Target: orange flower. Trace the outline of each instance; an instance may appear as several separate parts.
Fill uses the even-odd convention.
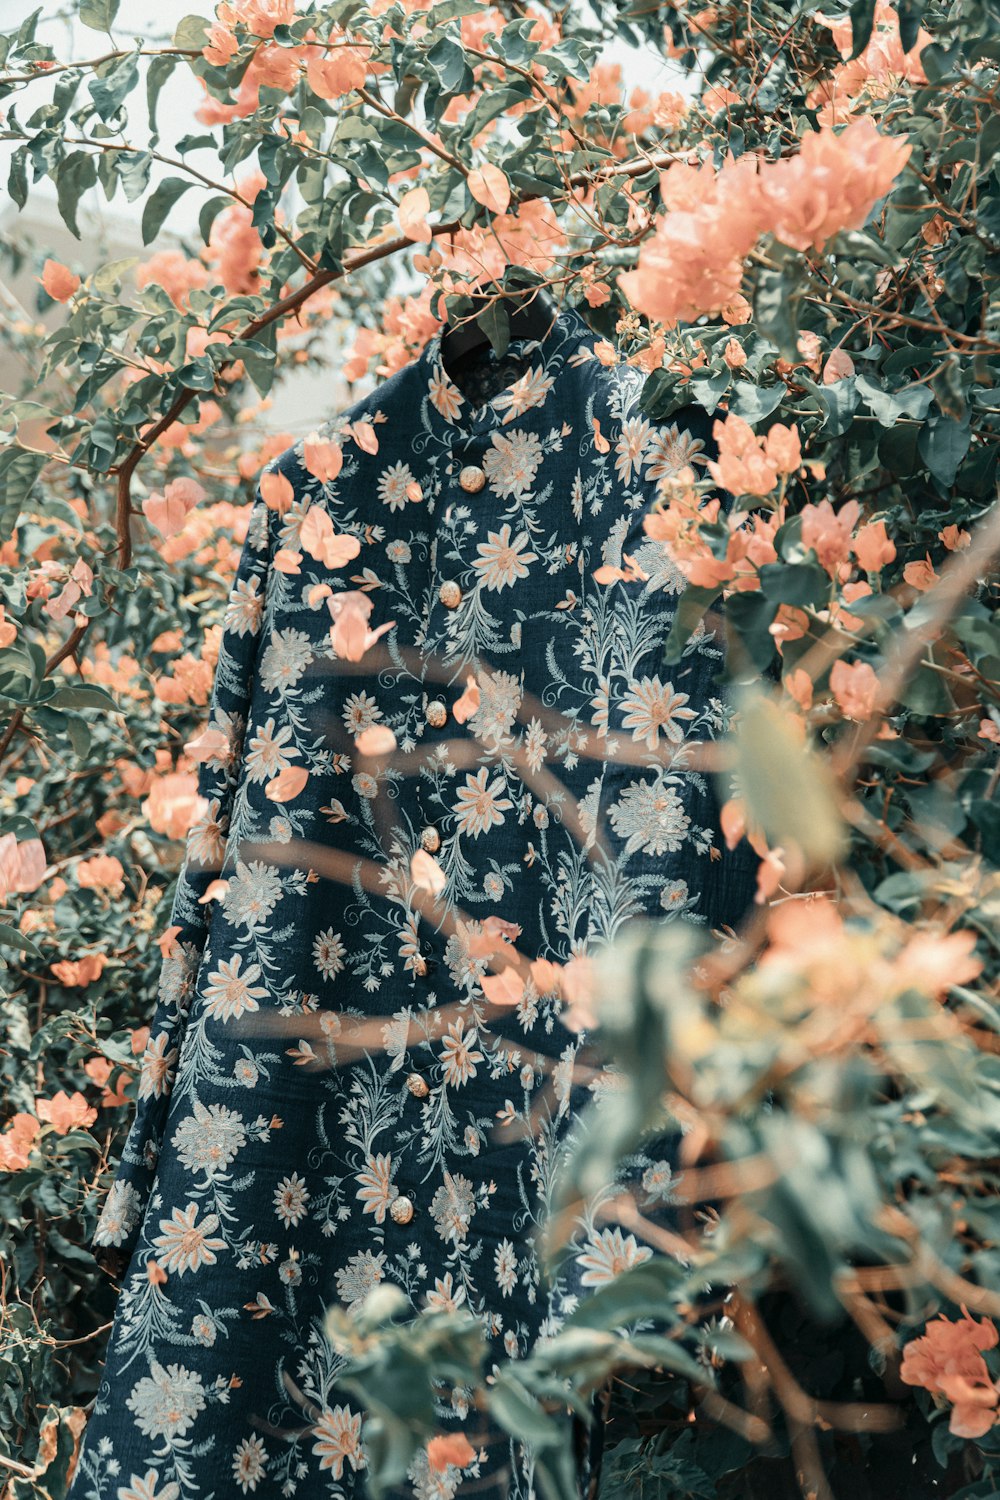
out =
[[[88,1104],[84,1095],[77,1090],[70,1096],[62,1089],[49,1100],[36,1095],[36,1112],[39,1119],[51,1123],[58,1134],[63,1135],[76,1128],[85,1128],[97,1120],[97,1110]]]
[[[311,474],[325,482],[330,482],[337,478],[342,468],[343,454],[340,445],[336,442],[322,439],[314,431],[303,442],[303,458],[305,466]]]
[[[8,833],[0,837],[0,899],[4,899],[13,892],[30,893],[38,888],[48,867],[42,842],[38,839],[29,839],[19,844],[14,834]]]
[[[359,555],[361,547],[359,539],[350,533],[339,534],[335,531],[331,517],[322,505],[311,504],[300,529],[300,542],[303,550],[329,568],[342,567]]]
[[[331,99],[340,97],[364,86],[371,49],[363,46],[341,44],[328,56],[311,58],[307,65],[306,74],[309,86],[320,98]]]
[[[713,425],[713,435],[719,447],[719,461],[708,461],[708,467],[714,481],[733,494],[767,495],[776,488],[780,474],[793,472],[801,462],[800,442],[797,428],[776,424],[770,429],[763,440],[758,439],[747,422],[735,414],[729,414],[724,422],[717,419]]]
[[[859,566],[866,572],[876,572],[895,559],[896,553],[895,545],[888,536],[884,521],[868,523],[858,530],[853,542],[853,547]]]
[[[395,624],[394,620],[386,622],[373,631],[368,628],[368,621],[373,606],[370,597],[358,589],[335,595],[331,593],[327,597],[328,606],[335,620],[330,632],[331,643],[338,657],[352,661],[360,661],[370,647]]]
[[[394,733],[387,725],[373,724],[361,732],[355,739],[355,747],[358,753],[363,756],[378,756],[391,753],[397,747],[397,741]]]
[[[88,889],[108,889],[119,891],[123,888],[124,869],[120,861],[114,856],[100,855],[87,860],[79,861],[76,867],[76,876],[80,887]]]
[[[848,559],[851,547],[853,529],[861,513],[860,503],[856,501],[847,502],[835,513],[829,501],[825,500],[817,504],[808,504],[802,508],[802,546],[814,549],[821,566],[832,575],[840,564]]]
[[[873,668],[867,663],[860,662],[851,664],[840,660],[833,664],[830,674],[830,686],[839,707],[846,718],[859,722],[867,720],[872,714],[878,699],[878,678]]]
[[[47,259],[44,264],[41,283],[48,295],[55,301],[64,302],[74,295],[81,285],[80,277],[70,271],[67,267],[52,259]]]
[[[190,511],[205,499],[205,491],[199,483],[191,478],[181,477],[166,484],[163,495],[153,491],[142,504],[143,513],[154,528],[167,537],[175,535],[183,529]]]
[[[467,1466],[477,1455],[463,1432],[453,1434],[439,1435],[429,1440],[427,1447],[427,1452],[429,1467],[436,1472],[443,1472],[450,1464],[460,1468]]]
[[[267,782],[264,788],[265,795],[269,800],[281,803],[293,800],[301,794],[309,780],[309,774],[305,767],[287,766],[278,775]]]
[[[107,962],[107,958],[105,954],[90,953],[77,960],[64,960],[53,963],[50,967],[54,977],[65,987],[85,987],[100,977]]]
[[[173,839],[181,839],[204,810],[204,799],[199,795],[196,775],[188,772],[174,772],[158,777],[152,782],[148,796],[141,805],[143,815],[155,831]]]
[[[804,136],[798,154],[768,164],[759,177],[759,203],[762,220],[779,241],[797,250],[821,249],[838,230],[862,228],[874,204],[885,195],[908,160],[912,149],[909,143],[880,134],[867,114],[852,122],[839,135],[828,126]]]
[[[465,723],[480,707],[480,690],[475,677],[471,673],[466,676],[466,687],[453,706],[452,713],[456,722]]]
[[[11,1171],[20,1170],[27,1166],[31,1148],[40,1131],[39,1120],[34,1116],[24,1112],[17,1112],[0,1135],[0,1170]]]
[[[908,1343],[904,1349],[900,1375],[905,1383],[921,1387],[936,1395],[942,1395],[954,1404],[949,1425],[955,1435],[971,1438],[982,1437],[994,1424],[1000,1394],[991,1379],[981,1351],[998,1345],[997,1327],[985,1317],[978,1324],[963,1305],[963,1318],[954,1322],[942,1315],[927,1324],[924,1335]]]
[[[909,563],[904,567],[903,574],[904,579],[907,583],[921,592],[929,590],[939,580],[928,553],[924,559]]]

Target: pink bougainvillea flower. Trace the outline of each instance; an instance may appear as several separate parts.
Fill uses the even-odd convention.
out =
[[[483,975],[481,982],[484,995],[491,1004],[504,1007],[515,1006],[521,1002],[524,992],[524,980],[513,965],[508,965],[500,973]]]
[[[939,580],[929,555],[925,553],[925,558],[906,564],[903,570],[903,575],[905,582],[922,592],[931,589]]]
[[[981,1351],[997,1346],[998,1334],[995,1324],[985,1317],[978,1323],[963,1306],[963,1318],[953,1321],[942,1314],[927,1324],[924,1335],[908,1343],[904,1348],[900,1376],[905,1383],[921,1387],[954,1403],[949,1426],[952,1432],[962,1437],[980,1437],[990,1430],[996,1420],[1000,1394],[990,1376]]]
[[[866,572],[877,572],[896,558],[896,547],[888,536],[885,521],[869,522],[857,531],[853,541],[853,548],[859,566]]]
[[[341,471],[343,460],[343,451],[338,443],[320,438],[319,434],[314,432],[305,439],[303,445],[303,459],[306,467],[312,475],[327,483],[336,479]]]
[[[294,490],[287,477],[275,471],[267,471],[260,476],[259,489],[266,506],[280,515],[284,515],[294,501]]]
[[[0,837],[0,900],[4,900],[13,893],[29,893],[37,889],[44,878],[48,866],[41,839],[34,838],[19,843],[13,833],[6,833]]]
[[[796,250],[821,249],[836,232],[862,228],[876,202],[885,195],[910,156],[911,143],[880,133],[867,114],[853,121],[838,134],[828,126],[804,136],[798,154],[767,164],[760,177],[759,192],[764,221],[778,240]]]
[[[309,780],[309,774],[306,768],[298,766],[287,766],[279,774],[267,782],[264,788],[265,796],[272,801],[282,803],[293,800],[301,794]]]
[[[942,529],[938,534],[940,539],[947,550],[954,551],[965,549],[971,546],[972,536],[970,532],[956,524],[950,524]]]
[[[879,696],[879,682],[878,677],[871,665],[863,662],[851,663],[840,660],[834,663],[830,673],[830,686],[838,706],[845,717],[857,722],[863,722],[870,718],[875,709]]]
[[[300,542],[303,550],[329,568],[341,567],[358,556],[362,546],[359,539],[350,533],[336,533],[329,513],[320,505],[314,504],[309,507],[300,530]]]
[[[226,765],[232,756],[233,747],[229,738],[220,729],[206,728],[184,743],[184,751],[190,760],[197,763],[206,763],[213,762],[219,765]]]
[[[476,713],[480,706],[480,690],[474,674],[469,673],[466,678],[466,686],[462,693],[453,706],[452,713],[456,723],[464,723]]]
[[[98,1114],[97,1110],[88,1104],[84,1095],[76,1090],[71,1096],[61,1089],[50,1099],[36,1095],[36,1113],[39,1119],[51,1123],[58,1134],[63,1135],[76,1128],[85,1128],[96,1121]]]
[[[79,959],[57,961],[51,965],[51,970],[55,978],[66,987],[85,987],[100,978],[107,963],[106,954],[90,953]]]
[[[120,892],[124,887],[124,870],[120,860],[110,855],[99,855],[77,863],[75,872],[78,883],[82,888],[93,889],[108,889]]]
[[[92,593],[93,581],[93,571],[83,558],[78,558],[75,563],[64,586],[58,594],[48,598],[43,611],[54,620],[63,620],[70,611],[74,610],[81,597],[88,596]]]
[[[367,624],[373,607],[370,597],[359,590],[328,596],[328,606],[334,618],[330,633],[331,642],[338,657],[352,661],[360,661],[368,650],[381,636],[395,625],[395,620],[389,620],[372,632]]]
[[[853,539],[853,532],[861,513],[860,502],[847,501],[836,513],[827,499],[815,504],[807,504],[801,511],[803,546],[814,550],[821,566],[833,576],[839,566],[849,558]]]
[[[47,294],[55,301],[63,302],[72,297],[81,285],[80,277],[71,271],[64,265],[52,259],[47,259],[44,264],[43,271],[40,281]]]
[[[38,1119],[34,1116],[22,1111],[15,1114],[0,1135],[0,1170],[9,1171],[23,1170],[28,1164],[31,1148],[40,1133],[41,1128]]]
[[[450,1464],[462,1468],[471,1463],[476,1456],[476,1452],[464,1433],[456,1433],[436,1436],[428,1440],[427,1449],[428,1465],[433,1472],[443,1473]]]
[[[713,436],[718,444],[719,456],[717,461],[709,460],[707,465],[712,478],[725,489],[736,495],[767,495],[777,487],[780,475],[793,472],[801,464],[801,449],[797,427],[775,423],[763,439],[759,439],[745,420],[731,412],[723,421],[716,419],[713,425]]]
[[[831,384],[855,374],[855,366],[851,357],[845,350],[838,348],[831,351],[823,367],[822,376],[823,384]]]
[[[141,805],[143,815],[155,831],[173,839],[183,838],[195,821],[207,811],[206,799],[199,794],[196,774],[179,771],[159,776],[152,781],[148,796]]]
[[[319,97],[330,100],[341,97],[364,86],[367,74],[370,52],[369,47],[348,43],[342,44],[325,56],[313,56],[307,64],[306,75],[309,86]]]
[[[142,502],[142,512],[153,527],[165,536],[175,535],[183,529],[190,511],[205,499],[205,491],[199,483],[191,478],[184,477],[173,480],[166,485],[163,493],[153,492]]]
[[[967,985],[981,974],[984,964],[975,951],[977,939],[975,932],[968,929],[962,929],[945,934],[915,931],[892,965],[895,983],[903,989],[912,987],[926,994],[943,995],[951,985]]]

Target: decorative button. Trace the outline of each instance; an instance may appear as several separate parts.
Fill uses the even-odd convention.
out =
[[[469,465],[462,468],[459,477],[460,486],[468,493],[477,493],[482,490],[486,482],[486,476],[484,470],[477,466]]]
[[[424,850],[432,854],[436,853],[439,849],[441,845],[441,837],[437,828],[432,825],[429,825],[421,831],[420,840],[422,846]]]
[[[440,728],[447,722],[448,712],[446,704],[441,700],[433,700],[428,705],[425,714],[426,722],[434,728]]]
[[[390,1211],[393,1221],[398,1224],[406,1224],[412,1219],[414,1212],[414,1206],[410,1198],[404,1195],[399,1195],[391,1202]]]
[[[414,1072],[409,1074],[406,1080],[407,1087],[410,1093],[416,1098],[426,1098],[430,1092],[428,1083],[424,1077],[418,1072]]]
[[[462,598],[462,592],[459,585],[453,580],[446,580],[439,588],[439,599],[447,608],[452,609],[458,606]]]

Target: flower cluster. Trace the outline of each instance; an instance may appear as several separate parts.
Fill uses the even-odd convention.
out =
[[[921,1387],[952,1404],[949,1429],[956,1437],[981,1438],[995,1425],[1000,1399],[1000,1385],[991,1378],[982,1351],[996,1347],[1000,1336],[995,1325],[985,1317],[978,1323],[963,1306],[963,1317],[955,1322],[942,1315],[928,1323],[924,1335],[905,1345],[900,1376],[905,1383]]]
[[[840,230],[860,228],[910,158],[910,144],[881,135],[869,117],[859,117],[838,134],[829,125],[804,137],[798,154],[769,163],[750,155],[727,159],[717,171],[710,161],[696,168],[682,162],[673,163],[660,175],[661,195],[666,210],[641,248],[636,269],[619,276],[619,284],[636,310],[668,327],[706,315],[718,315],[739,294],[745,258],[763,233],[770,232],[781,242],[797,250],[820,249]]]

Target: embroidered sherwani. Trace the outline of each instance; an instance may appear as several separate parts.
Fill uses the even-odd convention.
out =
[[[500,360],[489,351],[460,386],[443,367],[439,334],[410,365],[328,424],[319,458],[298,442],[261,477],[224,623],[198,778],[205,810],[190,832],[132,1124],[93,1246],[123,1279],[101,1388],[86,1430],[71,1500],[218,1500],[362,1496],[366,1463],[360,1403],[336,1384],[341,1362],[322,1332],[328,1304],[355,1309],[378,1283],[400,1287],[412,1309],[463,1307],[481,1321],[495,1361],[520,1358],[557,1330],[582,1297],[654,1251],[588,1204],[555,1278],[544,1277],[535,1239],[590,1088],[576,1081],[573,1064],[588,1035],[565,1009],[583,961],[637,914],[712,925],[737,922],[752,898],[754,858],[745,842],[729,852],[719,832],[717,788],[693,763],[692,747],[727,728],[720,639],[700,626],[677,665],[663,666],[663,645],[684,579],[642,527],[666,476],[705,458],[710,417],[695,406],[656,426],[639,409],[642,375],[628,366],[605,367],[583,319],[564,311],[542,341],[515,340]],[[539,1494],[531,1449],[491,1429],[460,1391],[439,1406],[441,1432],[465,1431],[475,1457],[437,1472],[421,1454],[400,1495],[524,1500]],[[651,1154],[632,1166],[650,1211],[668,1194],[669,1164]]]

